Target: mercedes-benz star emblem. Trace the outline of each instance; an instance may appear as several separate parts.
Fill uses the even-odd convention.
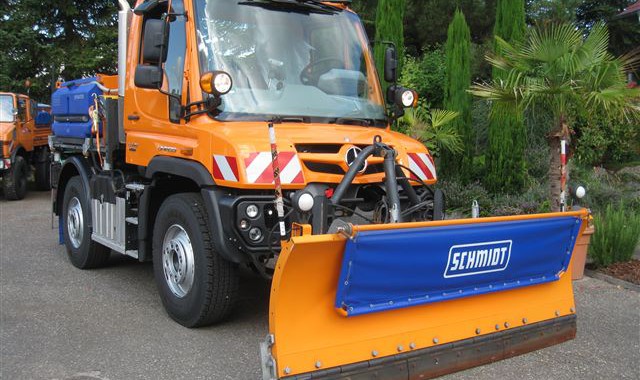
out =
[[[351,167],[354,163],[359,155],[361,154],[362,150],[362,149],[354,146],[350,148],[346,152],[345,156],[345,160],[348,166]],[[358,171],[360,173],[366,172],[365,171],[367,167],[367,164],[366,159]]]

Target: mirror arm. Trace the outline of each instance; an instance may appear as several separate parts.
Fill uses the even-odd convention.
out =
[[[220,112],[216,109],[222,104],[220,97],[210,97],[205,100],[189,103],[184,107],[185,113],[184,118],[188,121],[191,117],[202,114],[214,113],[214,110],[216,114]],[[187,111],[193,107],[198,107],[198,110],[191,112]],[[201,106],[205,106],[201,109],[200,108]]]

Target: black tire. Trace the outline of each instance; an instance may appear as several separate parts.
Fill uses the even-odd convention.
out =
[[[87,269],[103,267],[108,261],[110,254],[110,249],[96,242],[91,240],[91,233],[89,225],[90,215],[89,211],[90,207],[85,191],[83,182],[79,176],[75,176],[70,179],[65,187],[63,200],[62,217],[64,239],[69,259],[74,266],[81,269]]]
[[[162,302],[169,316],[182,325],[190,328],[210,325],[220,321],[230,314],[237,298],[239,282],[237,265],[226,260],[214,250],[207,215],[202,197],[197,194],[185,193],[171,196],[164,201],[157,215],[153,233],[153,262],[155,278]],[[186,258],[187,245],[191,250],[191,266],[183,265],[182,257]],[[182,273],[191,273],[192,282],[186,280],[187,275],[176,277]],[[171,245],[177,242],[184,243],[185,241],[189,244]],[[163,244],[167,251],[164,255]]]
[[[24,198],[27,192],[28,164],[22,156],[16,156],[14,161],[10,169],[6,171],[3,177],[3,181],[5,197],[9,200],[20,200]]]
[[[38,159],[35,165],[35,180],[37,189],[43,191],[47,191],[51,189],[50,176],[50,164],[51,166],[50,156],[48,148],[46,148],[40,154],[44,156]]]
[[[433,220],[437,221],[445,219],[445,199],[444,192],[440,189],[435,189],[434,192]]]

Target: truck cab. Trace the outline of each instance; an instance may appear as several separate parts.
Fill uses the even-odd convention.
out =
[[[27,181],[32,166],[35,167],[35,177],[37,187],[42,190],[49,190],[49,151],[47,143],[47,137],[50,131],[50,118],[46,108],[39,107],[37,102],[25,95],[10,93],[0,93],[0,175],[3,179],[3,185],[5,197],[10,200],[18,200],[25,197],[27,190]],[[47,114],[40,117],[40,113]]]
[[[54,176],[54,210],[60,218],[61,234],[73,264],[84,269],[105,264],[110,249],[154,264],[164,303],[173,318],[189,327],[211,323],[226,314],[237,285],[236,266],[245,264],[266,277],[271,276],[281,242],[295,223],[310,225],[315,235],[335,232],[344,222],[363,224],[442,219],[442,200],[432,188],[437,179],[433,158],[420,142],[389,129],[394,115],[415,104],[415,92],[395,85],[395,62],[392,48],[388,55],[390,90],[385,95],[379,81],[368,40],[358,16],[342,2],[184,0],[161,1],[140,1],[133,12],[121,11],[118,89],[113,87],[117,78],[102,76],[61,83],[52,100],[55,119],[51,144],[55,151]],[[201,297],[207,276],[197,274],[203,251],[209,250],[226,283],[216,289],[221,304],[211,309],[202,299],[186,302],[186,296]],[[274,190],[282,195],[280,210]]]

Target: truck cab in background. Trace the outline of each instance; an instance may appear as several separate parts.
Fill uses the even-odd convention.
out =
[[[50,152],[47,138],[51,130],[51,116],[47,105],[39,104],[34,100],[25,95],[10,93],[0,93],[0,174],[2,178],[5,197],[10,200],[18,200],[24,198],[27,192],[27,182],[32,167],[35,168],[35,180],[38,190],[50,190]]]

